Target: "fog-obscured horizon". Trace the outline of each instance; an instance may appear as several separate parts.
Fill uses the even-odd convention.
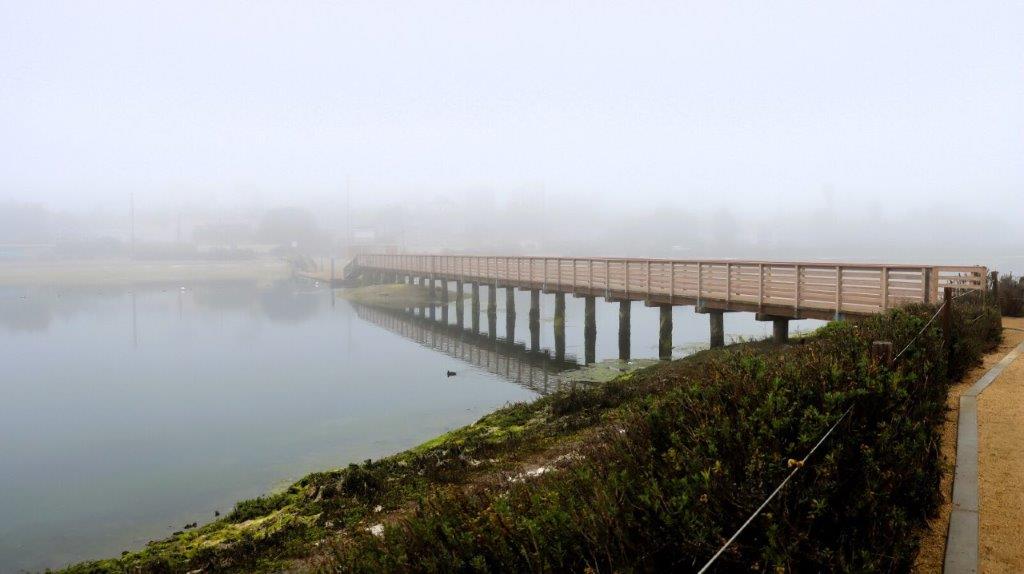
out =
[[[978,264],[1024,272],[1024,206],[1024,43],[1018,29],[1024,10],[1020,4],[923,3],[735,4],[420,4],[240,2],[110,3],[0,2],[0,241],[0,259],[125,256],[132,240],[131,203],[137,255],[181,255],[185,244],[241,251],[251,245],[290,245],[308,255],[341,255],[348,244],[391,246],[418,252],[703,258],[821,259],[882,262]]]

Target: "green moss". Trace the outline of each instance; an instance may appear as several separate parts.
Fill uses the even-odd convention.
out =
[[[438,289],[433,298],[431,298],[429,289],[425,287],[400,283],[398,284],[385,284],[341,289],[336,293],[339,298],[370,306],[398,309],[402,309],[441,304],[443,300]],[[449,292],[449,300],[455,296],[455,292]]]

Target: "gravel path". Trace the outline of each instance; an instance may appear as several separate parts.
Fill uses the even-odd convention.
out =
[[[1019,359],[1007,367],[997,380],[980,395],[978,406],[979,444],[980,541],[980,568],[982,573],[1024,573],[1024,359]],[[1005,318],[1004,327],[1024,328],[1024,319]],[[1007,329],[1007,339],[1022,340],[1024,332]]]
[[[1020,561],[1024,524],[1024,514],[1020,513],[1020,488],[1002,487],[1003,482],[990,479],[992,473],[1001,472],[991,465],[1001,465],[998,461],[985,460],[993,458],[989,449],[995,446],[991,441],[998,432],[998,442],[1004,450],[1017,449],[1017,467],[1016,473],[1018,487],[1024,472],[1024,425],[1018,420],[1016,429],[997,429],[986,422],[991,420],[993,404],[999,402],[993,407],[1002,411],[1015,405],[1018,416],[1024,416],[1024,387],[1020,387],[1014,393],[1012,381],[1020,383],[1024,362],[1016,361],[983,393],[979,405],[980,449],[981,543],[982,572],[1024,572],[1024,566],[986,569],[986,555],[993,553],[1002,557],[1004,548],[1016,548],[1016,555]],[[956,457],[957,426],[960,395],[965,392],[1008,353],[1024,340],[1024,318],[1003,318],[1004,339],[998,348],[984,357],[981,365],[973,369],[957,384],[951,388],[947,402],[948,410],[942,438],[942,457],[945,470],[941,485],[943,501],[937,515],[929,523],[928,530],[923,534],[920,551],[912,571],[918,573],[942,573],[951,503],[952,480]],[[1017,495],[1018,499],[1016,523],[1005,524],[1001,530],[1010,532],[1010,538],[1000,538],[1002,534],[986,528],[985,523],[993,519],[987,510],[1000,503],[985,496],[994,490],[1002,492],[1003,497]],[[993,400],[997,389],[1011,389],[1000,393],[1016,400]]]

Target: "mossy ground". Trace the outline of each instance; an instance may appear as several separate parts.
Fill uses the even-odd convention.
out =
[[[336,291],[336,296],[343,299],[366,305],[395,309],[402,309],[442,304],[442,298],[436,293],[432,299],[427,288],[415,285],[395,283],[346,288]],[[456,295],[452,291],[449,295],[450,302]]]

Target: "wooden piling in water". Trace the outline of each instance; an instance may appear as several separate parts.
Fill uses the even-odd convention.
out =
[[[596,358],[596,298],[593,296],[585,296],[585,327],[584,331],[585,345],[585,364],[591,364],[595,362]]]
[[[670,360],[672,355],[672,332],[673,328],[672,305],[660,305],[659,358],[662,360]]]
[[[619,360],[624,361],[629,361],[631,352],[630,344],[631,336],[631,301],[627,300],[619,301],[619,311],[618,316],[619,320],[618,331],[618,340]]]
[[[480,329],[480,308],[481,304],[480,299],[480,288],[479,283],[474,282],[471,286],[471,321],[472,331],[475,333],[479,333]]]
[[[456,281],[456,322],[459,327],[462,328],[464,324],[464,285],[462,281]]]
[[[710,323],[710,345],[711,349],[724,347],[724,313],[721,311],[715,311],[713,310],[708,312]]]
[[[565,294],[560,292],[555,294],[555,298],[554,321],[553,320],[556,351],[556,360],[563,361],[565,354]]]
[[[789,337],[789,319],[783,318],[773,318],[773,341],[776,343],[783,344],[788,343]]]

